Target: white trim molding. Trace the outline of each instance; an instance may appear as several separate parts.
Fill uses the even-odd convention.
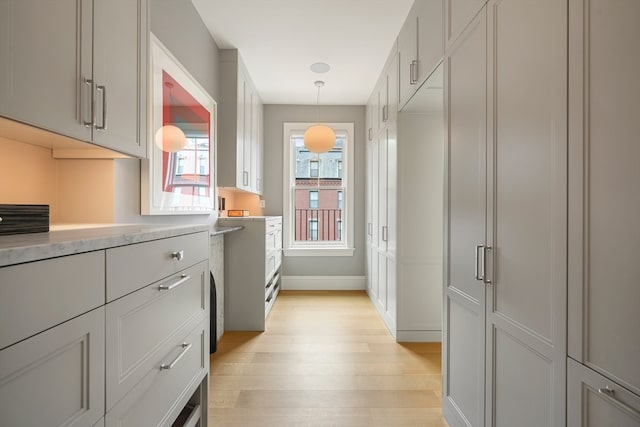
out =
[[[365,290],[365,276],[282,276],[282,290]]]

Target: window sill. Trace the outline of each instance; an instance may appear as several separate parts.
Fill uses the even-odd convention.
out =
[[[313,247],[315,248],[292,248],[284,249],[284,255],[288,257],[296,257],[317,256],[340,257],[353,256],[355,249],[342,247],[342,248],[331,247],[323,248]]]

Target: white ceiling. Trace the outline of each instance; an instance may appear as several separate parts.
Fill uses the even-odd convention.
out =
[[[320,90],[320,104],[345,105],[362,105],[366,104],[393,44],[414,0],[191,0],[220,48],[237,48],[262,99],[265,104],[316,104],[317,90],[313,81],[324,80],[326,85]],[[323,74],[312,73],[310,65],[316,62],[325,62],[331,66],[331,70]]]

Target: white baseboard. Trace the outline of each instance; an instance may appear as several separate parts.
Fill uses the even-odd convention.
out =
[[[282,276],[282,290],[365,290],[365,276]]]
[[[397,330],[397,342],[442,342],[442,330],[427,330],[415,331]]]

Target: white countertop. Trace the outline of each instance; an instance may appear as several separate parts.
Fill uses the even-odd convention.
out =
[[[83,224],[91,228],[81,228],[81,226],[52,226],[50,232],[46,233],[20,234],[16,235],[0,236],[0,267],[9,265],[86,252],[170,237],[178,235],[206,231],[215,234],[234,230],[220,230],[204,224],[196,225],[171,225],[137,224],[125,225]]]

